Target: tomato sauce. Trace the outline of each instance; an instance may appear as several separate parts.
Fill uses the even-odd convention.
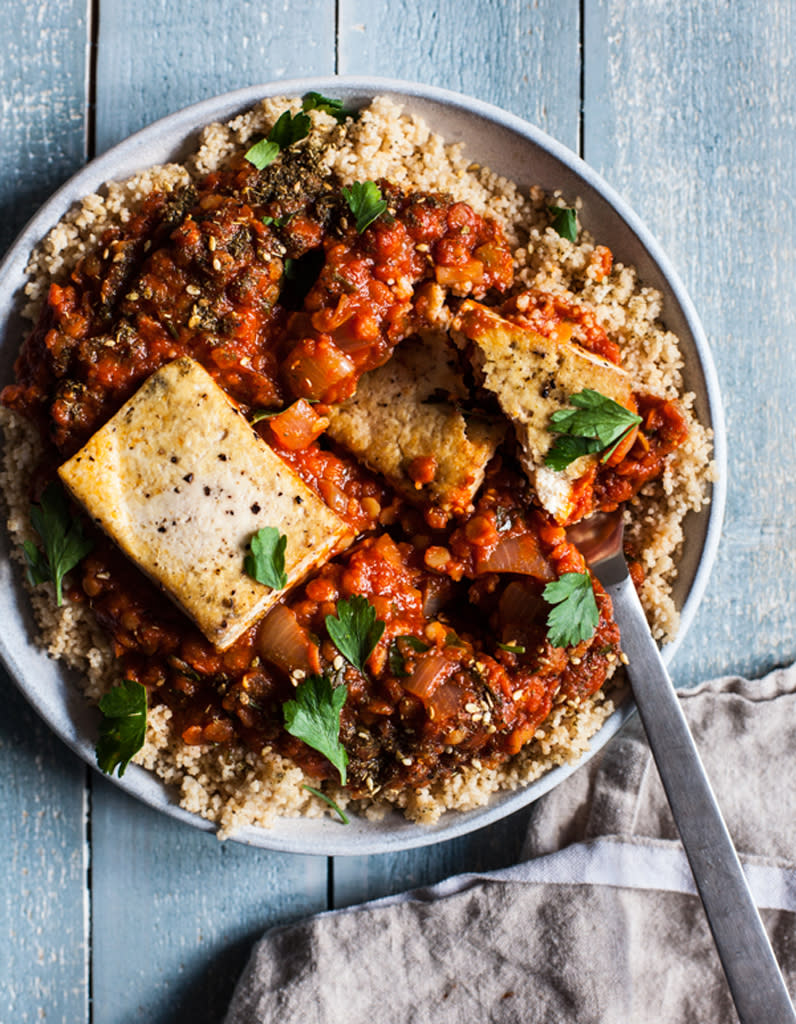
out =
[[[557,524],[535,506],[529,486],[510,458],[496,455],[474,507],[447,525],[406,504],[387,484],[325,440],[327,406],[351,395],[361,374],[384,363],[398,343],[429,324],[440,299],[489,298],[511,320],[618,362],[619,350],[592,313],[558,296],[529,291],[505,299],[512,284],[512,254],[500,226],[446,195],[403,192],[382,181],[387,213],[359,232],[343,200],[303,151],[265,173],[239,157],[197,185],[170,196],[154,192],[124,228],[110,230],[64,282],[51,284],[45,310],[16,361],[17,382],[3,391],[3,402],[38,422],[49,444],[47,466],[71,456],[161,366],[183,354],[201,362],[280,456],[360,537],[352,549],[322,567],[225,651],[219,651],[107,540],[96,534],[94,548],[73,575],[70,599],[90,603],[100,625],[109,633],[125,676],[146,685],[151,699],[172,709],[172,726],[187,744],[242,743],[257,751],[267,744],[293,758],[318,780],[337,776],[328,760],[283,729],[282,707],[305,675],[324,673],[348,690],[339,733],[349,756],[349,789],[359,797],[394,792],[444,778],[468,764],[495,765],[516,753],[534,736],[556,704],[590,695],[603,685],[619,658],[619,636],[608,597],[594,581],[599,621],[591,637],[569,648],[555,647],[547,637],[544,587],[565,573],[586,571],[583,559]],[[685,420],[673,402],[638,396],[642,425],[628,450],[580,482],[579,509],[613,507],[661,472],[667,456],[684,438]],[[342,658],[325,624],[339,602],[358,595],[366,598],[385,627],[362,672]],[[435,477],[434,458],[415,459],[407,473],[420,485]],[[610,252],[595,250],[592,276],[610,272]]]

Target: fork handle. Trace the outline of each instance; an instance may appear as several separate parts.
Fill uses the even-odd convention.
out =
[[[795,1024],[796,1016],[768,938],[667,671],[647,625],[635,588],[628,577],[607,587],[622,634],[622,647],[630,662],[627,667],[635,700],[696,884],[739,1017],[742,1024]]]

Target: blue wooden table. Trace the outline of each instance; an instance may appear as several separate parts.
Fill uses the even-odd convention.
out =
[[[422,81],[469,93],[531,120],[586,158],[630,201],[667,250],[696,302],[714,350],[726,404],[730,457],[728,512],[719,559],[698,617],[672,668],[679,684],[734,670],[754,675],[796,657],[796,283],[796,109],[794,5],[788,1],[718,3],[617,0],[238,0],[169,3],[157,0],[5,0],[0,54],[0,252],[41,202],[84,162],[142,126],[193,101],[257,82],[314,74],[375,74]],[[0,726],[0,1023],[35,1021],[104,1024],[219,1021],[253,940],[268,926],[439,879],[453,872],[503,866],[518,857],[526,812],[463,839],[401,854],[331,860],[271,853],[217,840],[163,816],[125,796],[76,759],[38,720],[3,674]]]

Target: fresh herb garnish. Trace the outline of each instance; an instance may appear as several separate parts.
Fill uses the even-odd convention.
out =
[[[261,421],[273,418],[281,414],[285,410],[281,409],[274,410],[264,409],[260,409],[254,411],[251,415],[249,421],[250,425],[254,425]]]
[[[342,188],[342,194],[355,218],[357,232],[362,233],[367,227],[387,210],[387,203],[377,185],[371,180],[363,182],[354,182],[351,186]]]
[[[304,113],[299,113],[292,115],[289,110],[282,114],[269,132],[268,139],[274,142],[282,149],[286,149],[307,136],[311,128],[311,119]]]
[[[280,148],[278,144],[268,138],[265,138],[260,140],[248,149],[244,158],[259,170],[262,170],[273,162],[280,152]]]
[[[322,791],[305,783],[303,788],[322,800],[338,814],[343,825],[349,824],[349,818],[334,800]]]
[[[345,110],[341,100],[327,97],[317,92],[309,92],[303,97],[302,104],[302,110],[307,111],[315,109],[320,110],[334,117],[339,123],[343,123],[347,118],[354,115],[350,112]]]
[[[322,754],[338,769],[342,785],[346,783],[347,752],[339,739],[341,711],[347,697],[347,689],[344,685],[334,686],[326,675],[312,675],[297,688],[294,699],[283,703],[283,717],[286,731]]]
[[[56,602],[59,607],[63,604],[62,584],[64,576],[81,561],[93,546],[93,542],[84,536],[80,520],[72,515],[64,490],[53,480],[44,490],[39,504],[31,504],[29,513],[31,523],[42,541],[43,551],[30,541],[23,543],[29,581],[34,585],[49,581],[55,584]]]
[[[553,646],[558,647],[572,646],[591,637],[599,621],[599,613],[594,595],[591,579],[588,573],[569,572],[564,574],[557,580],[547,584],[542,595],[546,602],[552,606],[547,621],[547,636]]]
[[[562,237],[571,242],[575,242],[577,237],[577,231],[576,212],[574,208],[560,207],[552,205],[547,207],[553,217],[552,226],[557,233]]]
[[[274,527],[266,526],[258,530],[252,537],[250,543],[250,553],[245,557],[244,564],[245,571],[255,580],[277,590],[285,587],[287,583],[287,576],[284,570],[287,537]]]
[[[97,764],[104,773],[111,774],[118,768],[118,777],[122,777],[131,759],[143,745],[146,732],[147,710],[147,691],[143,685],[127,678],[122,684],[113,688],[100,699],[99,707],[104,717],[99,729],[99,737],[95,748]]]
[[[400,635],[395,637],[390,647],[388,655],[388,663],[392,674],[398,678],[406,677],[408,673],[405,665],[405,657],[401,647],[403,643],[417,653],[424,653],[430,649],[429,645],[411,635]]]
[[[377,644],[385,629],[385,623],[377,619],[375,609],[363,595],[355,595],[349,600],[340,600],[337,604],[337,616],[326,615],[325,624],[330,637],[342,655],[355,667],[363,673],[365,663]]]
[[[290,111],[285,111],[273,126],[266,137],[251,146],[243,157],[260,171],[274,161],[281,150],[286,149],[309,134],[311,123],[310,118],[304,113],[299,113],[294,116]]]
[[[525,646],[518,644],[506,644],[501,642],[497,642],[497,647],[502,650],[512,654],[520,655],[526,652]]]
[[[551,415],[549,427],[550,431],[559,435],[545,456],[545,464],[556,470],[562,470],[581,455],[603,452],[602,461],[606,462],[618,445],[633,428],[642,422],[641,418],[611,399],[592,389],[585,389],[570,397],[570,403],[577,408],[559,410]]]
[[[295,215],[293,212],[279,217],[273,217],[265,214],[261,219],[263,224],[267,226],[273,226],[279,228],[284,227]]]

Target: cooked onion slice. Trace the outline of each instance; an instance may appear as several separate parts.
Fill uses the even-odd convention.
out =
[[[555,575],[549,563],[539,549],[536,539],[530,533],[519,536],[511,537],[501,540],[487,557],[479,559],[477,570],[479,573],[490,572],[510,572],[532,576],[541,580],[549,581],[554,579]]]
[[[429,701],[436,689],[454,670],[456,663],[440,652],[431,652],[418,660],[414,669],[408,677],[402,680],[402,684],[405,689],[416,696],[425,703]]]
[[[261,656],[288,673],[296,669],[308,672],[313,671],[310,659],[311,640],[306,632],[299,624],[293,611],[283,605],[277,605],[263,620],[259,628],[258,645]]]

